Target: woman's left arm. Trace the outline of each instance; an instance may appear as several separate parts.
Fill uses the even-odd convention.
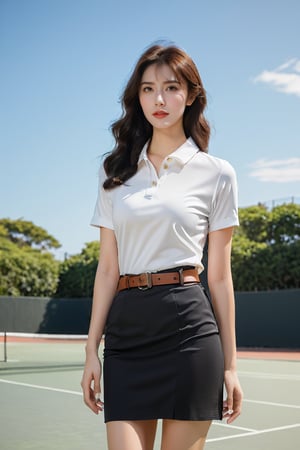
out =
[[[207,275],[209,288],[212,302],[220,333],[221,340],[224,354],[224,378],[227,395],[223,405],[223,416],[228,418],[226,423],[231,423],[240,415],[243,395],[241,387],[238,379],[236,365],[236,347],[235,324],[235,311],[234,294],[231,270],[231,245],[233,228],[231,227],[209,233],[208,246],[208,262]]]

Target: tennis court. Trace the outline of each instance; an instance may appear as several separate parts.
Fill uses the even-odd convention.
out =
[[[7,347],[8,362],[0,362],[0,396],[1,400],[0,419],[0,450],[27,450],[38,449],[65,450],[106,449],[105,427],[102,416],[96,416],[83,405],[80,387],[80,382],[84,359],[84,340],[32,339],[9,337]],[[214,422],[209,433],[206,449],[254,450],[295,450],[299,448],[300,436],[300,353],[261,353],[241,352],[238,361],[238,369],[245,396],[243,415],[234,424],[229,426],[222,422]],[[0,359],[3,359],[3,343],[0,343]],[[154,450],[159,450],[159,434]]]

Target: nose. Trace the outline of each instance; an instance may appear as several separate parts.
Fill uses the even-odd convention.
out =
[[[156,96],[155,102],[156,106],[161,106],[165,104],[165,102],[163,96],[161,92],[158,92]]]

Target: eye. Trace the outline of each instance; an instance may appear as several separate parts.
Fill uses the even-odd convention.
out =
[[[167,90],[170,91],[177,91],[178,90],[178,86],[176,85],[171,85],[167,87]]]
[[[147,93],[152,91],[152,88],[149,86],[145,86],[143,87],[142,88],[142,92]]]

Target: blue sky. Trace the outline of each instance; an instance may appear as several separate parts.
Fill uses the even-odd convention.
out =
[[[98,230],[89,226],[97,193],[97,175],[101,154],[111,150],[113,143],[109,128],[120,113],[119,97],[137,58],[150,43],[161,39],[173,42],[186,50],[197,64],[208,95],[207,117],[212,127],[210,153],[230,161],[237,171],[239,183],[239,206],[245,206],[279,199],[300,198],[300,49],[299,38],[300,4],[298,0],[255,0],[242,2],[238,0],[143,1],[61,0],[1,0],[0,7],[0,217],[23,218],[43,227],[63,244],[57,255],[78,253],[88,241],[98,239]]]

